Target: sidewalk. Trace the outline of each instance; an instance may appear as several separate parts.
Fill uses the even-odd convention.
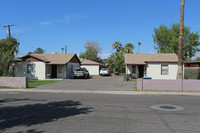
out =
[[[3,92],[33,92],[50,93],[60,93],[81,94],[105,94],[122,95],[170,95],[187,96],[200,96],[200,92],[164,92],[142,91],[102,91],[86,90],[44,90],[28,89],[0,89],[0,93]]]

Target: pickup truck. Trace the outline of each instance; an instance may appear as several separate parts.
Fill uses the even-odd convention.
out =
[[[85,79],[90,77],[89,74],[88,70],[85,68],[77,68],[75,72],[74,70],[74,79],[79,78],[85,78]]]

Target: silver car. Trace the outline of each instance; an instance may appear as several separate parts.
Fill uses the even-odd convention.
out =
[[[89,78],[90,77],[89,74],[88,70],[85,68],[77,68],[75,72],[74,70],[74,79],[77,78]]]

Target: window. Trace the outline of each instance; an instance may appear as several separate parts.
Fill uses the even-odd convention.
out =
[[[168,65],[161,65],[161,75],[168,75]]]
[[[77,69],[75,70],[77,71],[84,71],[84,68],[79,68]]]
[[[60,65],[59,68],[59,73],[62,73],[62,65]]]
[[[136,72],[136,66],[132,66],[132,73],[135,74]]]
[[[32,73],[33,72],[33,68],[34,68],[33,64],[27,64],[27,73]]]

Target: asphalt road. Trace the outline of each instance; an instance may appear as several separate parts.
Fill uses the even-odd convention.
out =
[[[2,92],[0,94],[0,132],[11,133],[200,133],[200,97],[196,96],[137,96],[94,94],[64,94],[42,93]],[[163,111],[150,108],[150,106],[158,104],[169,104],[179,106],[185,109],[181,111]]]
[[[104,77],[98,76],[94,76],[90,79],[67,79],[60,82],[55,83],[46,85],[40,86],[34,89],[38,89],[42,90],[44,89],[53,90],[88,90],[111,91],[132,91],[134,86],[136,85],[136,82],[128,81],[129,82],[123,81],[123,76],[102,76]]]

